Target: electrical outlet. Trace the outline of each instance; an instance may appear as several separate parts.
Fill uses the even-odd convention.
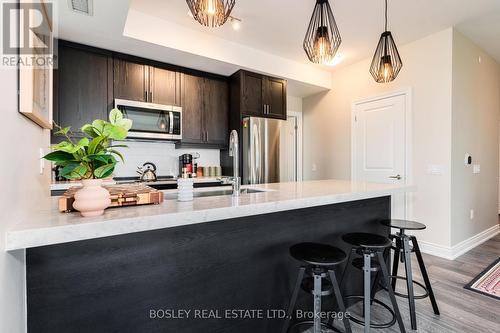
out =
[[[480,165],[478,164],[474,164],[473,167],[473,173],[475,174],[479,174],[480,172]]]
[[[317,171],[317,167],[316,163],[313,163],[312,166],[312,170],[313,172]]]
[[[43,158],[45,154],[43,148],[39,148],[39,158],[40,156],[39,165],[39,171],[40,175],[43,175],[45,166],[45,162]]]
[[[470,220],[473,220],[475,215],[474,209],[470,209]]]

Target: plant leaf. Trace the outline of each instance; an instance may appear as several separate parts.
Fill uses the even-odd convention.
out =
[[[97,178],[105,178],[112,174],[112,171],[113,173],[115,167],[115,163],[111,163],[99,167],[94,170],[94,176]]]
[[[70,161],[74,160],[74,156],[72,154],[62,151],[55,151],[45,155],[43,158],[44,159],[51,161],[57,162],[61,162]]]
[[[95,132],[94,128],[91,124],[87,124],[83,126],[82,125],[81,131],[86,134],[93,138],[98,136],[99,134]]]
[[[74,169],[80,165],[80,164],[75,163],[71,163],[63,167],[59,173],[59,175],[68,179],[74,179],[70,176]]]
[[[115,125],[121,127],[127,131],[129,131],[131,129],[132,125],[132,120],[124,118],[116,122]]]
[[[108,151],[113,154],[117,155],[123,163],[125,163],[124,160],[124,158],[122,154],[118,151],[114,149],[109,149]]]
[[[58,131],[54,132],[54,134],[59,135],[65,135],[70,131],[71,127],[70,126],[68,127],[60,128]]]
[[[92,125],[94,129],[95,132],[96,130],[98,134],[101,135],[104,133],[104,130],[106,126],[107,122],[106,122],[103,120],[97,119],[92,122]]]
[[[83,147],[85,147],[89,145],[89,139],[85,137],[81,139],[80,139],[78,143],[78,146]]]
[[[123,115],[121,111],[119,109],[115,108],[111,110],[109,114],[109,119],[112,125],[113,124],[117,124],[119,121],[123,120]]]
[[[104,135],[108,136],[110,139],[117,140],[123,140],[127,137],[128,133],[127,129],[112,124],[108,124],[105,128],[104,131]]]
[[[63,141],[58,144],[52,147],[54,151],[61,151],[72,154],[79,150],[81,148],[79,145],[75,145],[71,143],[66,141]]]
[[[99,136],[94,138],[93,138],[91,142],[88,145],[88,153],[91,155],[96,154],[98,151],[98,146],[107,138],[104,136]]]

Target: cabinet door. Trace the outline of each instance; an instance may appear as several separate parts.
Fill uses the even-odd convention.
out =
[[[205,79],[204,96],[204,118],[205,142],[209,144],[225,146],[227,144],[228,134],[228,102],[229,104],[228,95],[229,88],[227,82],[219,80],[209,79]]]
[[[267,104],[267,112],[266,116],[275,118],[286,119],[286,81],[281,79],[274,78],[268,77],[265,81],[265,104]]]
[[[147,102],[147,93],[149,89],[147,70],[148,66],[135,63],[119,59],[114,59],[114,97],[116,98],[136,101]]]
[[[160,68],[154,67],[150,67],[150,92],[151,94],[150,99],[153,103],[169,105],[180,105],[181,93],[180,73]]]
[[[203,132],[202,128],[203,118],[203,91],[204,79],[201,77],[184,74],[182,74],[182,80],[183,84],[182,91],[182,143],[199,143],[203,142]]]
[[[263,116],[263,79],[262,75],[254,73],[246,72],[242,72],[242,77],[241,81],[242,87],[242,94],[241,99],[242,107],[241,112],[243,115],[258,116]]]
[[[112,104],[112,92],[107,89],[112,84],[111,77],[112,77],[111,64],[112,60],[109,56],[63,45],[59,45],[58,72],[58,79],[57,90],[54,91],[54,99],[57,100],[58,108],[57,122],[61,126],[71,126],[73,131],[77,134],[81,134],[80,129],[84,124],[89,123],[96,119],[106,119],[109,110]]]

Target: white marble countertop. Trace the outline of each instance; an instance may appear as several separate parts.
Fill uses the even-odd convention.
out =
[[[253,185],[244,187],[264,190],[264,192],[243,194],[239,197],[225,196],[199,197],[190,202],[178,202],[174,200],[166,200],[161,204],[107,209],[102,216],[85,218],[76,213],[60,213],[57,208],[57,198],[52,198],[49,204],[28,216],[24,216],[6,232],[5,247],[6,251],[117,235],[221,220],[331,204],[391,195],[415,190],[414,186],[404,186],[393,184],[358,183],[338,180],[322,180],[320,181],[311,181]],[[196,191],[212,191],[217,188],[194,189]]]

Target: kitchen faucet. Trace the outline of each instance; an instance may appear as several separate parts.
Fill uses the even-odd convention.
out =
[[[232,196],[239,196],[240,194],[241,179],[239,175],[239,145],[238,134],[236,130],[232,130],[230,134],[229,143],[229,156],[233,156],[233,176],[231,180],[232,188]]]

